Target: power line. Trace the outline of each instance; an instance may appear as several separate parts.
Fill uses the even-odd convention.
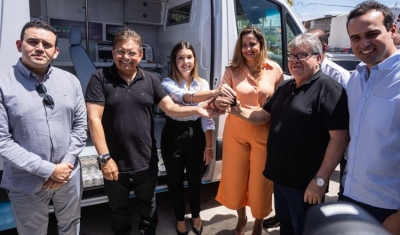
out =
[[[354,8],[354,6],[337,5],[331,4],[315,3],[307,3],[299,2],[293,5],[299,5],[299,4],[303,7],[308,7],[310,5],[319,5],[328,6],[343,7]]]

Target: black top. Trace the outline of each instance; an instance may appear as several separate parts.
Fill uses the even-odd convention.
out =
[[[295,79],[288,80],[281,84],[271,98],[265,103],[263,108],[271,114],[271,124],[267,146],[267,151],[268,155],[265,169],[263,173],[265,177],[273,181],[286,186],[304,191],[321,166],[330,137],[329,130],[337,130],[348,129],[349,122],[349,118],[346,92],[340,84],[320,71],[317,71],[307,82],[296,89]]]
[[[120,172],[136,172],[148,169],[156,169],[158,160],[157,153],[156,141],[154,137],[154,122],[152,110],[153,104],[158,104],[164,97],[168,95],[162,86],[160,80],[153,74],[139,69],[133,80],[129,86],[119,75],[114,64],[110,67],[97,70],[92,76],[88,84],[86,94],[86,102],[100,104],[104,104],[104,111],[102,119],[102,123],[106,138],[106,142],[112,158],[117,164]]]

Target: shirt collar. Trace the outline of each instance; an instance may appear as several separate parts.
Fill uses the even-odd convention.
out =
[[[319,70],[313,74],[309,79],[306,79],[308,80],[299,87],[301,87],[307,84],[309,84],[315,80],[316,80],[321,77],[322,73],[323,74],[321,69],[317,69]],[[295,79],[293,77],[293,85],[297,84],[296,83]]]
[[[391,70],[395,68],[398,64],[400,60],[400,50],[398,50],[389,57],[380,63],[376,65],[372,66],[371,70],[372,69],[375,68],[378,70]],[[360,73],[363,69],[367,69],[367,65],[363,62],[360,62],[358,66],[357,64],[356,70]]]
[[[122,77],[121,77],[117,71],[117,69],[115,63],[113,63],[113,64],[110,68],[110,72],[111,76],[115,77],[116,78],[120,79],[124,81]],[[141,70],[137,65],[137,72],[133,80],[134,83],[135,80],[142,79],[145,77],[145,73],[144,75],[142,68]]]
[[[193,80],[191,84],[190,83],[190,87],[189,89],[188,89],[186,85],[186,81],[185,79],[181,79],[180,86],[181,87],[188,90],[190,90],[190,88],[198,87],[197,86],[199,85],[199,81],[198,80],[193,78]]]
[[[32,78],[39,81],[37,74],[36,74],[31,71],[22,63],[21,58],[20,58],[17,63],[16,66],[19,71],[24,77],[28,79]],[[44,80],[43,81],[47,78],[51,77],[49,76],[53,70],[53,68],[50,64],[47,72],[44,76]]]

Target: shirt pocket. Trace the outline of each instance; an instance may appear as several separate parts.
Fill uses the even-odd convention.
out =
[[[373,96],[370,103],[368,109],[367,107],[366,119],[371,125],[372,126],[379,128],[390,128],[391,126],[395,111],[396,103],[394,100],[386,99],[381,97]]]

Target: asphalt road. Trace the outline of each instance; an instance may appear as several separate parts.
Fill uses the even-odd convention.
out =
[[[203,196],[201,217],[202,217],[204,228],[203,235],[232,235],[236,222],[236,212],[228,209],[220,204],[214,199],[218,188],[219,182],[203,185]],[[81,235],[113,235],[109,225],[109,217],[107,203],[82,208],[81,225]],[[175,220],[168,196],[168,192],[165,192],[157,194],[157,203],[159,218],[159,223],[157,229],[157,235],[172,235],[176,234],[175,229]],[[337,197],[339,172],[338,167],[332,176],[330,183],[330,191],[326,197],[326,201],[336,201]],[[131,199],[132,213],[132,225],[133,229],[130,235],[140,235],[139,231],[137,230],[137,226],[139,219],[136,213],[135,198]],[[50,219],[49,224],[48,235],[57,235],[57,230],[56,220],[54,214],[50,214]],[[246,226],[246,235],[250,235],[254,219],[251,215],[249,208],[247,208],[248,222]],[[190,235],[195,234],[191,230],[190,212],[187,209],[186,220]],[[279,235],[279,228],[264,230],[263,234]],[[0,232],[0,235],[13,235],[17,234],[16,229]]]

